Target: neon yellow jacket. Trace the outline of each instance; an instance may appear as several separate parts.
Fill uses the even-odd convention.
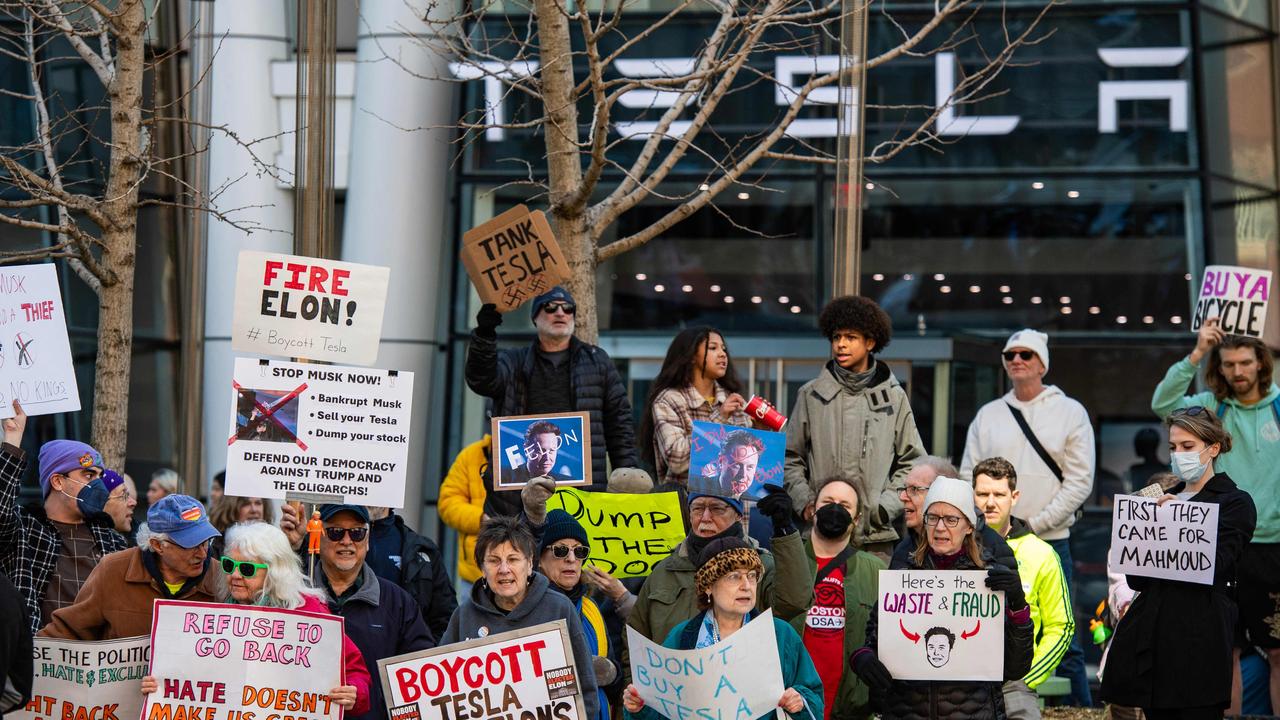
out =
[[[1034,626],[1035,645],[1031,669],[1023,679],[1029,688],[1035,688],[1051,676],[1067,650],[1075,629],[1071,600],[1058,556],[1049,544],[1032,534],[1024,522],[1012,517],[1010,532],[1006,539],[1014,553]]]

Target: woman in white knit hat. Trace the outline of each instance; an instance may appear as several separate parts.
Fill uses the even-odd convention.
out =
[[[907,569],[918,570],[987,570],[986,586],[1005,592],[1005,618],[1004,677],[1009,680],[1020,679],[1031,667],[1034,627],[1016,567],[994,564],[988,567],[982,553],[981,535],[975,530],[977,521],[972,486],[955,478],[938,477],[930,487],[924,505],[924,531]],[[885,720],[920,718],[963,718],[977,720],[1003,720],[1005,715],[1001,683],[968,681],[896,681],[877,656],[877,612],[872,610],[868,624],[867,644],[851,654],[849,659],[854,671],[870,688],[872,704]]]

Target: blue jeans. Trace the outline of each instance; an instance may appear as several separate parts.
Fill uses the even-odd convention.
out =
[[[1083,652],[1079,643],[1078,633],[1074,633],[1068,649],[1056,670],[1056,674],[1069,680],[1072,690],[1066,701],[1068,705],[1083,707],[1092,707],[1092,701],[1089,682],[1085,666]],[[1074,592],[1072,568],[1072,559],[1068,539],[1046,540],[1057,553],[1062,567],[1068,591],[1072,597],[1072,604],[1074,613]]]

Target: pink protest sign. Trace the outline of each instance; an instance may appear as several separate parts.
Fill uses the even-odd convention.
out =
[[[1261,338],[1264,331],[1272,279],[1271,271],[1245,267],[1216,265],[1206,267],[1200,288],[1199,297],[1193,313],[1191,330],[1196,333],[1209,318],[1217,317],[1224,333]]]
[[[156,600],[153,613],[150,674],[157,679],[159,690],[147,696],[141,720],[265,720],[272,715],[282,719],[282,710],[295,720],[341,720],[342,708],[328,698],[328,691],[343,683],[343,620],[339,617],[317,613],[235,605]]]

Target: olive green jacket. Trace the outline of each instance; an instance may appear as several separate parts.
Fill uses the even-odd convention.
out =
[[[864,646],[868,619],[877,606],[878,572],[887,568],[885,562],[870,553],[856,550],[845,562],[845,577],[844,582],[845,600],[844,653],[846,657],[855,650]],[[831,710],[830,720],[864,720],[871,717],[868,688],[851,669],[846,662],[844,675],[840,682]],[[805,540],[804,547],[808,562],[816,578],[817,564],[811,542]],[[791,623],[803,640],[807,612],[792,619]]]

